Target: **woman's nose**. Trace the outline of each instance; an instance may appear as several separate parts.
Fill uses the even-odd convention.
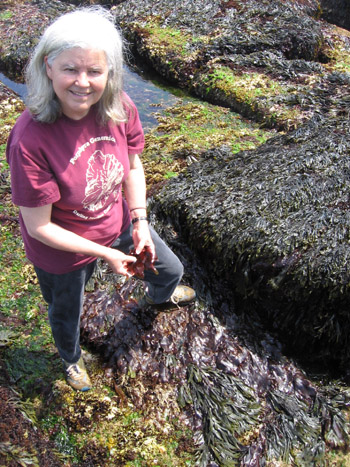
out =
[[[84,87],[89,86],[89,82],[88,77],[86,72],[82,72],[77,75],[76,84],[82,87]]]

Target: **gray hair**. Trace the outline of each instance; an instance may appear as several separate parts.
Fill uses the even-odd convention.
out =
[[[44,60],[46,56],[50,64],[65,50],[78,47],[80,48],[100,50],[105,52],[108,69],[108,77],[106,87],[102,96],[97,105],[100,119],[104,123],[111,120],[116,124],[127,120],[122,96],[123,80],[123,39],[114,22],[112,15],[105,8],[95,6],[80,9],[64,14],[54,21],[45,31],[34,50],[26,70],[27,97],[26,105],[38,121],[48,123],[54,122],[62,113],[61,106],[55,95],[51,81],[48,77]]]

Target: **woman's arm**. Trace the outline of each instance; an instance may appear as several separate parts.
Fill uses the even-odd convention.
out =
[[[25,207],[20,207],[20,211],[28,233],[31,237],[53,248],[74,253],[82,254],[93,257],[99,257],[104,259],[110,266],[114,272],[125,275],[129,275],[127,268],[128,264],[135,261],[135,257],[126,255],[118,250],[100,245],[61,227],[51,221],[52,204],[43,206],[31,208]]]
[[[129,155],[130,171],[128,177],[124,183],[123,187],[128,206],[131,211],[131,218],[133,219],[147,216],[146,205],[146,185],[143,167],[140,159],[138,155]],[[155,250],[148,226],[148,222],[144,220],[141,220],[133,224],[133,239],[136,253],[140,253],[145,246],[149,249],[152,255],[153,259],[155,259]]]
[[[124,183],[124,193],[130,210],[132,210],[131,215],[132,218],[143,216],[146,216],[146,185],[144,172],[142,164],[140,159],[138,155],[129,155],[130,171],[128,177]],[[142,208],[140,209],[134,209],[136,208]]]

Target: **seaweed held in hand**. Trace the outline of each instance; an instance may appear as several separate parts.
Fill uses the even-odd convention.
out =
[[[144,247],[142,251],[137,255],[134,249],[130,251],[130,255],[134,256],[137,258],[135,262],[130,264],[128,268],[128,272],[132,275],[143,280],[144,276],[144,271],[147,270],[153,271],[158,276],[158,272],[154,265],[154,263],[152,260],[152,255],[150,251],[147,247]]]

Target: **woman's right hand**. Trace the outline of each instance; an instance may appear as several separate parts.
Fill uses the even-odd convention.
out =
[[[109,251],[104,255],[104,259],[109,265],[113,272],[119,274],[124,275],[130,277],[131,275],[129,271],[129,265],[137,260],[135,256],[126,255],[119,250],[113,248],[109,248]]]

